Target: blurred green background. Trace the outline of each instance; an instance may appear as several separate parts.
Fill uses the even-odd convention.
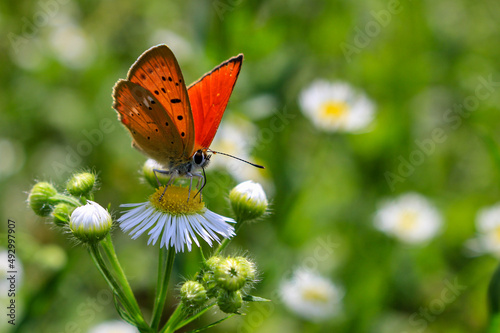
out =
[[[500,82],[499,1],[400,1],[398,10],[381,23],[376,19],[391,6],[386,1],[262,1],[228,0],[200,1],[85,1],[0,1],[0,27],[3,37],[0,47],[0,212],[2,223],[0,245],[5,245],[5,228],[8,217],[17,222],[17,254],[25,269],[18,302],[17,332],[84,332],[97,323],[118,318],[104,282],[85,251],[26,207],[27,192],[36,181],[49,180],[61,189],[73,171],[93,170],[99,174],[101,186],[95,200],[118,215],[120,203],[142,202],[153,190],[141,181],[138,172],[146,158],[130,147],[130,137],[116,119],[111,96],[112,88],[142,52],[155,44],[167,43],[175,53],[188,83],[193,81],[227,58],[244,52],[245,60],[223,122],[235,115],[254,123],[251,159],[267,167],[257,177],[264,182],[272,204],[272,216],[243,228],[231,245],[232,252],[247,252],[257,262],[262,277],[253,294],[275,300],[272,304],[247,306],[245,316],[232,318],[210,332],[481,332],[488,326],[487,285],[498,261],[492,256],[469,257],[463,243],[475,235],[474,219],[477,211],[500,200],[497,145],[500,139],[499,85],[470,112],[460,116],[460,125],[445,120],[444,113],[474,94],[482,76]],[[302,89],[318,78],[345,81],[364,91],[376,105],[376,117],[372,130],[361,135],[319,132],[302,114],[297,100]],[[292,269],[312,261],[317,247],[327,239],[336,246],[326,260],[316,260],[317,271],[344,287],[343,314],[323,322],[310,324],[285,308],[276,293],[282,280],[290,275]],[[374,229],[372,220],[379,200],[409,191],[419,192],[432,200],[444,217],[443,232],[426,245],[406,246]],[[113,235],[119,256],[146,313],[151,310],[157,251],[142,237],[134,242],[117,228]],[[405,160],[417,147],[415,141],[428,139],[435,128],[442,128],[448,137],[413,172],[391,188],[386,179],[386,172],[397,174],[401,156]],[[213,168],[208,174],[207,206],[215,212],[228,215],[227,192],[238,182],[224,170]],[[438,314],[419,324],[411,317],[440,297],[448,282],[457,280],[467,288]],[[197,251],[176,257],[174,278],[176,284],[197,271],[199,258]],[[282,129],[271,130],[279,114],[291,115]],[[177,304],[176,292],[171,292],[170,306]],[[357,48],[350,54],[345,53],[346,44]],[[0,330],[9,329],[2,318]],[[211,323],[211,316],[205,316],[202,322]]]

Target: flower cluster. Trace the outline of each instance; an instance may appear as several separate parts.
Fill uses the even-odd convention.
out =
[[[33,211],[40,216],[46,217],[50,216],[54,224],[59,227],[65,228],[69,228],[75,237],[79,240],[85,243],[90,243],[97,242],[104,238],[109,232],[112,226],[112,219],[109,213],[102,206],[88,199],[93,198],[93,191],[95,190],[96,178],[92,173],[84,172],[72,176],[68,181],[66,185],[66,193],[59,193],[52,184],[45,182],[40,182],[34,185],[28,196],[28,202]]]
[[[195,280],[186,281],[181,288],[181,302],[191,311],[195,311],[201,308],[209,299],[214,298],[220,310],[225,313],[237,313],[242,306],[244,300],[251,300],[253,297],[247,297],[246,293],[256,281],[256,268],[254,263],[247,258],[241,256],[233,257],[229,256],[224,258],[219,256],[213,256],[206,261],[202,270],[197,276]]]

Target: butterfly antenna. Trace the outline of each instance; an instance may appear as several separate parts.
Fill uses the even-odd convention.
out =
[[[255,167],[263,169],[265,168],[264,166],[253,163],[250,162],[232,155],[226,153],[214,151],[210,149],[208,149],[206,150],[214,154],[219,154],[231,157],[238,160],[246,163]]]

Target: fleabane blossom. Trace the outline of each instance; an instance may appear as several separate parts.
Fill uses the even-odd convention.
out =
[[[246,220],[253,220],[265,214],[268,207],[268,203],[266,195],[261,185],[250,180],[239,184],[231,190],[229,197],[232,208],[239,222]]]
[[[429,240],[436,236],[440,230],[442,225],[442,220],[440,215],[436,208],[424,197],[416,193],[406,193],[394,199],[383,202],[376,213],[374,222],[377,229],[406,243],[413,244],[421,243]]]
[[[317,321],[326,320],[339,315],[342,309],[342,299],[344,295],[344,291],[338,286],[328,279],[310,270],[300,268],[295,271],[289,280],[284,281],[280,287],[280,293],[284,304],[292,311],[303,318],[313,321]]]
[[[164,186],[160,187],[150,196],[148,201],[141,203],[120,205],[129,209],[118,220],[123,231],[129,233],[134,240],[147,231],[149,236],[148,244],[155,244],[160,239],[160,247],[173,247],[176,252],[183,252],[186,245],[188,251],[191,251],[193,242],[199,247],[198,236],[212,246],[213,241],[220,243],[220,237],[229,238],[235,235],[234,228],[230,223],[236,223],[233,219],[219,215],[207,209],[199,196],[188,198],[189,190],[184,187],[170,185],[163,196]]]
[[[97,242],[104,238],[109,232],[112,226],[113,221],[108,211],[95,202],[88,200],[86,205],[78,207],[72,212],[69,223],[69,226],[74,235],[80,240],[84,242]]]
[[[332,132],[358,132],[365,131],[373,121],[375,113],[375,105],[365,94],[356,90],[348,84],[343,82],[330,82],[323,80],[317,80],[301,92],[299,99],[299,103],[302,111],[316,127],[322,130]]]
[[[469,240],[467,246],[477,254],[491,254],[500,259],[500,203],[496,204],[482,209],[477,213],[475,222],[478,233],[476,238]]]

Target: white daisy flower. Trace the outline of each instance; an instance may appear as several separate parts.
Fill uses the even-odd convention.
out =
[[[149,239],[148,244],[155,244],[160,238],[160,247],[174,247],[176,252],[184,252],[184,244],[190,252],[193,241],[198,247],[200,246],[197,235],[203,239],[211,246],[213,241],[220,243],[219,235],[225,238],[235,236],[234,227],[227,223],[236,223],[233,219],[219,215],[207,209],[202,201],[197,197],[187,201],[188,191],[187,187],[174,186],[170,185],[160,202],[160,198],[164,190],[163,186],[157,189],[147,202],[134,204],[124,204],[120,206],[132,208],[118,219],[122,230],[129,233],[134,240],[148,230]]]
[[[304,269],[300,269],[295,271],[291,279],[283,282],[280,288],[281,297],[285,305],[291,310],[303,318],[315,321],[325,320],[333,317],[341,313],[342,305],[341,301],[344,295],[343,290],[331,281],[311,271]]]
[[[469,248],[477,254],[484,254],[489,253],[500,258],[500,202],[495,205],[484,208],[477,213],[476,220],[476,227],[478,231],[478,235],[476,238],[469,240],[468,244]]]
[[[299,99],[299,103],[303,112],[313,123],[318,128],[326,131],[337,132],[359,132],[365,130],[372,123],[375,112],[375,105],[362,93],[357,91],[348,84],[341,82],[330,82],[322,80],[317,80],[301,92]]]
[[[88,333],[138,333],[138,330],[133,326],[123,321],[115,320],[111,320],[113,321],[109,321],[101,323],[89,329]]]
[[[442,219],[436,208],[424,197],[415,193],[407,193],[395,199],[384,202],[376,213],[375,218],[375,227],[381,231],[397,238],[404,242],[414,244],[424,242],[434,237],[439,231],[442,225]]]

